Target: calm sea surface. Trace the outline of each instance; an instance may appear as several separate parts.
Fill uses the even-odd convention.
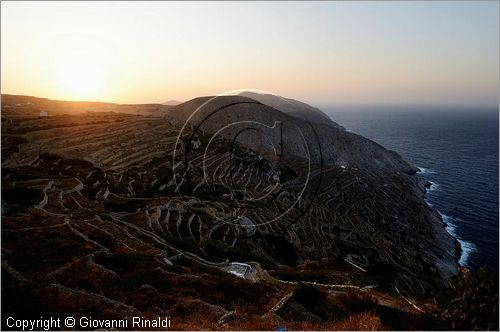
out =
[[[408,161],[422,170],[419,176],[423,176],[433,184],[427,195],[427,202],[442,214],[444,221],[450,226],[446,229],[460,241],[464,250],[460,262],[469,268],[476,268],[484,264],[497,271],[499,262],[498,240],[499,236],[499,172],[498,156],[499,146],[499,124],[498,111],[475,111],[463,112],[444,111],[378,110],[365,111],[329,110],[324,106],[323,110],[335,121],[350,130],[373,140],[387,148],[397,152]]]

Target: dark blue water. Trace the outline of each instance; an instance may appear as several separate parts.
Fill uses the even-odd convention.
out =
[[[420,175],[434,183],[427,195],[427,202],[440,212],[448,225],[447,230],[460,241],[464,252],[461,258],[461,264],[474,269],[484,264],[497,271],[499,262],[499,224],[499,172],[498,156],[499,146],[499,125],[498,110],[469,112],[390,110],[350,111],[335,109],[326,112],[332,119],[350,130],[373,140],[387,148],[395,151],[412,164],[422,169]]]

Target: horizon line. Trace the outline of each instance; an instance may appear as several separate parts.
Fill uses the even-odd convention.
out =
[[[384,102],[334,102],[330,103],[305,101],[296,97],[284,96],[272,94],[279,97],[291,98],[314,107],[333,107],[356,108],[368,108],[372,109],[377,108],[395,108],[400,107],[411,108],[450,108],[472,108],[491,109],[493,108],[498,110],[500,106],[500,102],[497,104],[460,103],[462,104],[444,103],[418,103]],[[176,105],[165,105],[162,103],[174,100],[178,101],[181,104],[197,98],[209,97],[213,97],[216,95],[204,95],[196,96],[186,100],[180,100],[176,98],[170,98],[163,102],[123,102],[104,100],[82,100],[56,99],[26,94],[7,93],[1,92],[1,96],[7,95],[11,96],[26,97],[45,99],[58,102],[93,103],[100,103],[120,105],[153,105],[174,106]]]

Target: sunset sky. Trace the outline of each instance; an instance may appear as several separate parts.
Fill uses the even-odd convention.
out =
[[[499,2],[402,2],[236,2],[232,3],[114,2],[105,3],[91,2],[68,3],[62,2],[1,2],[1,93],[34,95],[53,99],[94,100],[124,103],[162,102],[172,99],[183,101],[197,96],[218,94],[230,90],[248,88],[264,90],[317,105],[338,104],[413,104],[498,105],[499,81]]]

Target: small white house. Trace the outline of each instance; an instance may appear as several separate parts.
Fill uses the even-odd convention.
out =
[[[250,265],[245,263],[232,262],[227,268],[227,272],[228,272],[241,278],[246,278],[249,272],[250,273],[252,269]]]
[[[40,117],[48,117],[48,112],[46,111],[41,111],[39,114]]]

